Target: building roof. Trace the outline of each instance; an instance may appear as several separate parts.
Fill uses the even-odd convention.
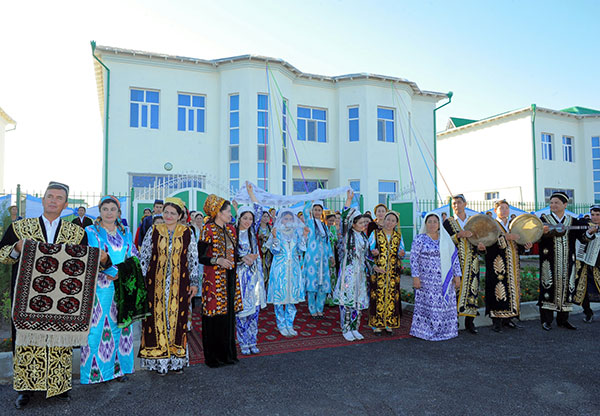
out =
[[[404,84],[410,87],[414,94],[422,96],[435,98],[439,100],[447,97],[446,93],[422,90],[418,87],[416,83],[407,79],[375,74],[369,73],[360,73],[335,76],[329,76],[307,73],[301,71],[286,61],[281,59],[249,54],[238,56],[209,60],[164,54],[98,45],[95,45],[95,51],[97,55],[121,55],[156,61],[186,63],[186,64],[210,66],[215,68],[226,65],[239,62],[258,62],[273,65],[278,65],[288,70],[298,78],[323,81],[333,83],[337,83],[362,79],[367,79],[391,83]],[[103,104],[104,100],[104,79],[102,66],[94,59],[96,81],[98,86],[98,93],[102,114],[104,114]]]
[[[573,106],[575,107],[570,107],[559,111],[575,114],[586,115],[600,115],[600,111],[579,106]]]
[[[2,119],[8,124],[16,126],[16,121],[13,119],[0,107],[0,118]]]
[[[453,128],[451,123],[452,117],[450,119],[447,125],[447,129],[437,134],[438,137],[450,134],[459,131],[465,130],[476,126],[480,126],[487,123],[523,113],[530,112],[535,108],[536,112],[556,115],[574,118],[578,120],[589,118],[600,118],[600,111],[589,109],[582,107],[573,107],[563,110],[555,110],[536,106],[534,103],[530,106],[505,112],[458,126],[455,124]],[[458,119],[461,120],[469,120],[467,119]]]
[[[450,128],[460,127],[462,126],[476,122],[477,120],[468,119],[455,117],[450,117],[449,120],[452,124],[450,125],[453,127],[447,127]]]

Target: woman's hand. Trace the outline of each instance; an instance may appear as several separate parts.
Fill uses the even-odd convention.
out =
[[[111,281],[116,281],[118,279],[118,275],[113,277],[114,276],[106,275],[107,279]]]
[[[455,288],[459,288],[460,286],[460,282],[461,280],[459,276],[454,276],[454,277],[453,281],[454,285]]]
[[[190,286],[189,288],[188,286],[187,292],[189,295],[190,303],[192,299],[198,292],[198,286]]]
[[[413,288],[416,289],[421,289],[421,283],[419,277],[413,277]]]
[[[106,251],[102,250],[100,250],[100,263],[102,264],[106,264],[108,259],[108,255]]]
[[[378,266],[374,266],[374,270],[379,274],[384,274],[385,272],[386,271],[382,268]]]
[[[351,204],[354,196],[354,191],[351,189],[350,188],[347,192],[347,198],[345,206],[348,207],[350,207]]]
[[[468,238],[472,237],[473,233],[470,231],[465,230],[461,230],[461,231],[457,233],[457,238]]]
[[[277,234],[276,229],[274,226],[271,231],[271,233],[274,239],[275,237],[276,239]]]
[[[375,249],[373,250],[371,250],[371,254],[376,257],[377,256],[379,255],[379,250]]]
[[[221,257],[217,259],[216,264],[223,268],[227,269],[231,269],[234,267],[234,263],[231,261]]]
[[[405,256],[405,252],[404,250],[400,250],[399,253],[399,257],[401,257],[401,258]]]
[[[258,201],[254,193],[253,187],[251,183],[248,181],[246,181],[246,189],[248,194],[250,198],[253,203],[257,203]]]
[[[533,246],[533,243],[529,242],[525,244],[524,247],[526,250],[530,250]]]
[[[308,235],[310,231],[311,230],[307,227],[304,227],[303,231],[303,235],[305,239]]]

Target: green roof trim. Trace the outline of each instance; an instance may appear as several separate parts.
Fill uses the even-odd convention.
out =
[[[600,115],[600,111],[583,107],[577,106],[573,106],[575,107],[570,107],[559,111],[575,114],[582,115]]]
[[[450,119],[455,127],[456,128],[461,127],[465,125],[473,123],[479,120],[466,119],[464,118],[450,117]]]

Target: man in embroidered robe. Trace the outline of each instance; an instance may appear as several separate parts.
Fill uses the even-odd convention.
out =
[[[576,275],[577,277],[574,303],[583,306],[585,316],[583,320],[586,323],[591,323],[593,319],[593,311],[589,302],[600,302],[600,238],[596,238],[584,245],[579,241],[576,242]],[[590,218],[593,225],[600,226],[600,205],[593,205],[590,209]]]
[[[452,197],[452,207],[456,216],[447,218],[442,224],[452,239],[457,248],[462,272],[461,284],[458,289],[457,304],[457,308],[458,316],[465,316],[465,327],[471,334],[477,334],[478,332],[474,324],[474,319],[477,315],[478,307],[479,285],[480,271],[479,258],[476,247],[471,244],[466,238],[473,236],[471,232],[463,229],[469,217],[465,210],[467,203],[463,193]]]
[[[143,218],[140,228],[140,241],[144,242],[143,241],[146,234],[152,227],[154,223],[154,218],[158,216],[162,216],[164,204],[164,200],[156,199],[154,202],[152,215]]]
[[[70,222],[61,221],[60,214],[68,205],[68,186],[57,182],[50,182],[42,200],[43,214],[37,218],[27,218],[12,223],[6,231],[0,243],[0,262],[14,265],[11,283],[11,299],[13,299],[19,258],[25,239],[58,244],[87,244],[87,237],[83,228]],[[27,405],[34,391],[46,391],[46,398],[56,396],[68,400],[71,387],[72,371],[72,347],[43,347],[27,345],[15,346],[16,332],[13,324],[12,332],[14,365],[13,388],[19,392],[15,405],[18,409]],[[105,252],[101,253],[101,264],[105,265],[110,262]]]
[[[492,318],[494,332],[502,332],[502,327],[519,328],[520,326],[511,320],[520,315],[520,254],[531,249],[532,244],[528,243],[523,246],[518,246],[516,241],[520,236],[509,232],[509,220],[510,208],[507,200],[502,200],[495,203],[495,210],[501,233],[496,242],[487,248],[481,243],[478,247],[479,251],[484,253],[486,266],[485,283],[486,314]]]
[[[581,222],[565,213],[569,198],[564,192],[555,192],[550,199],[550,215],[543,214],[541,220],[544,224],[544,233],[539,243],[540,253],[539,257],[540,263],[540,290],[538,304],[540,308],[540,317],[543,329],[547,331],[551,330],[555,310],[557,314],[557,326],[573,330],[577,328],[568,321],[569,313],[572,309],[575,291],[575,243],[578,239],[581,243],[587,243],[593,239],[597,227],[584,227],[584,222]],[[556,229],[557,226],[566,227],[563,233]],[[581,229],[572,229],[568,227],[581,227]]]

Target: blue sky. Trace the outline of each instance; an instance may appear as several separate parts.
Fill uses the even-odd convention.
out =
[[[339,1],[265,1],[221,1],[185,0],[159,1],[109,0],[101,2],[68,1],[12,2],[4,6],[0,34],[4,42],[0,59],[0,106],[19,123],[17,130],[7,133],[5,188],[12,189],[20,182],[25,189],[41,189],[50,177],[70,183],[76,191],[99,192],[101,184],[101,126],[89,41],[95,39],[99,44],[210,59],[251,53],[285,59],[302,71],[327,75],[368,72],[406,78],[417,83],[421,89],[454,93],[453,102],[438,113],[438,127],[442,129],[449,115],[477,119],[535,103],[540,106],[559,109],[576,105],[600,109],[600,46],[600,1]],[[52,166],[52,173],[40,173],[39,166]],[[88,150],[82,158],[83,147]]]

